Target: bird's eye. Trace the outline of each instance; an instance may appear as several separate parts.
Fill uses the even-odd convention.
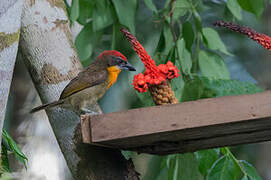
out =
[[[120,58],[119,59],[118,57],[116,62],[119,64],[120,64],[124,61]]]

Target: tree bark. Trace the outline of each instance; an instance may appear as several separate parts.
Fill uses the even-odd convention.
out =
[[[65,85],[81,71],[82,67],[73,44],[69,27],[69,22],[66,13],[64,4],[62,0],[24,0],[22,16],[22,31],[20,41],[20,45],[25,63],[31,75],[33,81],[43,103],[51,102],[58,99]],[[60,108],[57,108],[46,111],[57,140],[66,160],[68,166],[74,178],[74,179],[93,180],[100,180],[115,179],[120,180],[125,179],[130,175],[127,173],[135,173],[134,169],[130,167],[131,163],[127,162],[119,150],[107,149],[90,145],[83,144],[81,136],[80,118],[74,113]]]
[[[0,148],[1,150],[2,129],[5,116],[6,108],[13,72],[15,62],[18,48],[19,37],[20,31],[20,22],[22,6],[22,1],[18,0],[1,0],[0,7]]]

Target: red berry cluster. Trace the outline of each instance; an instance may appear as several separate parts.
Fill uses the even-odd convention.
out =
[[[163,81],[170,80],[172,79],[180,76],[179,71],[175,65],[170,61],[169,61],[165,64],[161,64],[158,66],[156,66],[155,62],[149,55],[144,48],[137,40],[134,35],[133,35],[126,29],[122,28],[121,31],[132,45],[135,51],[139,56],[141,60],[144,64],[146,69],[144,73],[145,74],[139,73],[140,74],[134,76],[133,84],[135,89],[140,92],[146,92],[148,88],[149,85],[158,85],[162,83]]]

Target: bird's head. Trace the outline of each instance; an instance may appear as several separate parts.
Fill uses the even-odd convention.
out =
[[[110,51],[105,51],[101,53],[98,57],[97,62],[101,63],[103,68],[106,67],[106,68],[108,72],[108,88],[110,88],[116,81],[121,70],[123,70],[136,71],[136,70],[132,65],[127,62],[127,58],[124,55],[117,51],[113,50],[108,50]]]
[[[136,70],[131,64],[127,62],[127,58],[122,54],[119,52],[115,50],[109,50],[101,53],[98,57],[98,61],[102,61],[102,62],[106,67],[108,71],[119,71],[123,70],[136,71]]]

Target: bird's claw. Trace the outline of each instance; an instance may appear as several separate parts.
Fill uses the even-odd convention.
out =
[[[82,108],[81,111],[81,115],[96,115],[101,113],[99,113],[85,108]]]

